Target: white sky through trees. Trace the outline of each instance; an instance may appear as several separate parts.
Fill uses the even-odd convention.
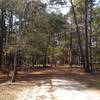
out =
[[[62,7],[59,7],[61,8],[57,11],[60,11],[63,15],[64,13],[64,15],[68,13],[70,9],[70,5],[69,0],[65,0],[67,1],[67,5]],[[55,11],[57,10],[53,9],[53,7],[48,7],[47,11],[48,9],[48,12]],[[96,0],[95,4],[96,3],[98,5],[100,5],[100,0]],[[48,0],[41,0],[46,3],[50,1]]]
[[[67,6],[62,6],[62,7],[59,7],[58,13],[59,11],[63,14],[64,14],[64,15],[68,13],[70,8],[69,6],[70,6],[69,0],[66,0],[67,1]],[[57,11],[57,9],[55,9],[56,7],[54,6],[52,7],[50,5],[47,10],[48,12],[52,12],[53,10],[55,12]],[[49,2],[49,0],[42,0],[44,3],[48,3]],[[54,7],[54,8],[53,7]]]

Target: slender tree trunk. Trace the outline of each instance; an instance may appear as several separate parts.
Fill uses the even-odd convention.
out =
[[[35,57],[36,56],[32,55],[32,64],[33,68],[35,64]]]
[[[3,43],[5,42],[3,40],[4,40],[4,37],[6,33],[5,33],[6,28],[5,28],[5,10],[3,6],[3,3],[2,3],[2,7],[1,7],[1,33],[0,33],[0,70],[1,70],[1,66],[2,66],[2,57],[3,57]],[[3,2],[3,1],[2,1]]]
[[[11,81],[14,82],[15,82],[16,78],[17,70],[17,51],[15,52],[14,61],[14,67],[12,77]]]
[[[93,70],[92,66],[93,68],[92,64],[93,66],[92,59],[92,46],[91,48],[92,44],[92,17],[93,5],[93,1],[91,0],[90,3],[91,3],[90,6],[90,24],[89,22],[90,28],[90,46],[89,44],[90,50],[90,61],[91,73]]]
[[[74,21],[76,26],[76,30],[78,39],[78,43],[80,51],[81,57],[81,61],[83,65],[84,69],[86,69],[85,66],[85,59],[82,46],[80,37],[80,33],[78,24],[76,14],[72,0],[70,0],[71,6],[72,4],[72,9],[74,17]]]
[[[98,41],[96,36],[95,35],[95,40],[96,44],[94,50],[94,58],[93,56],[94,62],[93,71],[96,72],[96,66],[97,60],[97,56],[96,52],[97,52],[96,48],[98,48],[98,42],[97,44]]]
[[[88,0],[85,0],[85,37],[86,35],[85,39],[86,37],[85,42],[85,52],[86,56],[85,54],[86,60],[86,71],[89,72],[90,70],[89,66],[90,68],[89,61],[89,52],[88,47],[89,43],[88,36],[88,20],[87,22],[88,18]]]
[[[46,67],[47,61],[47,53],[46,55],[45,53],[44,58],[43,66]]]
[[[0,69],[1,71],[2,61],[2,57],[3,49],[3,45],[0,39]]]
[[[72,50],[73,52],[72,43],[72,31],[70,34],[70,67],[72,67]]]

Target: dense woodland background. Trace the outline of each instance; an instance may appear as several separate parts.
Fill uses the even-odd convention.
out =
[[[11,74],[12,80],[14,83],[17,72],[17,69],[21,69],[21,67],[25,67],[26,66],[34,68],[46,67],[50,67],[54,66],[57,68],[58,65],[70,65],[71,68],[73,64],[84,68],[85,72],[92,73],[96,72],[97,68],[100,68],[100,14],[100,1],[94,0],[67,0],[69,1],[63,0],[49,0],[46,2],[41,1],[43,0],[0,0],[0,70],[4,73]],[[68,7],[69,10],[67,14],[63,14],[60,9],[64,7]]]

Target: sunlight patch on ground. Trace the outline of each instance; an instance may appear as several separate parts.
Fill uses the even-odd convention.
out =
[[[75,90],[63,90],[59,89],[55,91],[54,94],[56,98],[56,100],[88,100],[87,97],[83,92]]]
[[[43,81],[42,81],[38,84],[36,86],[30,87],[22,91],[21,92],[18,96],[17,100],[100,100],[100,95],[94,92],[95,91],[86,90],[84,89],[86,86],[79,83],[75,81],[71,80],[68,80],[54,79],[49,80],[51,79]]]

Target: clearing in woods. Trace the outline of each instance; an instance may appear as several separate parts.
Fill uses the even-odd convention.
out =
[[[61,67],[57,68],[37,69],[30,70],[30,71],[25,69],[24,71],[19,71],[17,78],[17,82],[13,83],[8,82],[10,81],[4,82],[8,79],[5,78],[5,76],[0,77],[0,100],[100,100],[100,75],[99,73],[92,75],[84,73],[81,68],[72,68]]]

